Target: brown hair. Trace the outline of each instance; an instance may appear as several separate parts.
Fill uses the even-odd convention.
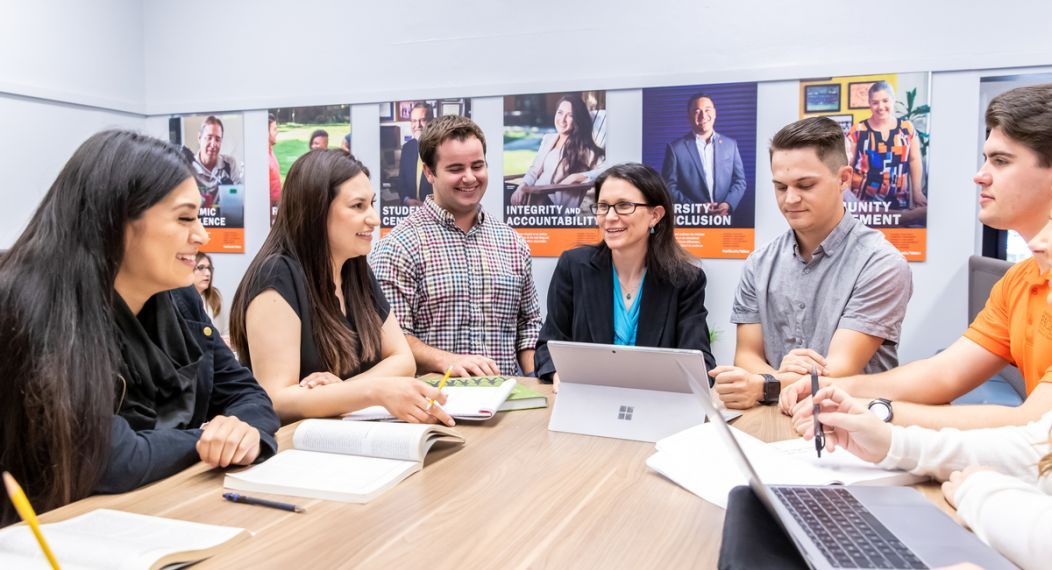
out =
[[[210,115],[204,120],[199,128],[198,137],[204,132],[205,128],[209,125],[215,125],[219,127],[221,131],[221,136],[225,136],[225,129],[223,124],[221,120],[216,116]]]
[[[846,145],[843,130],[837,123],[826,117],[810,117],[788,124],[776,133],[771,141],[769,149],[769,156],[773,156],[774,151],[781,151],[805,148],[812,148],[820,160],[835,174],[843,166],[848,166],[846,151]]]
[[[1035,152],[1038,156],[1040,166],[1046,168],[1052,166],[1052,83],[1016,88],[994,97],[987,108],[985,115],[986,127],[988,131],[999,128],[1011,139],[1020,143]]]
[[[437,149],[445,140],[453,139],[464,141],[470,137],[475,137],[482,143],[484,155],[486,151],[486,143],[485,136],[482,130],[473,120],[457,115],[445,115],[430,123],[428,127],[423,131],[419,143],[420,160],[434,172],[437,165]]]
[[[326,220],[332,203],[338,195],[340,185],[360,174],[368,175],[368,170],[352,155],[340,149],[326,150],[316,149],[300,157],[291,167],[282,190],[282,198],[274,224],[268,237],[247,270],[234,298],[231,314],[231,340],[242,362],[251,365],[246,328],[246,311],[251,300],[247,293],[262,290],[264,276],[263,267],[272,256],[287,256],[299,261],[304,271],[315,345],[327,370],[343,378],[357,374],[361,368],[379,360],[381,353],[381,321],[375,309],[375,300],[365,255],[346,261],[341,269],[342,290],[348,312],[345,317],[333,288],[334,279]],[[348,318],[356,324],[354,330],[348,325]]]
[[[222,296],[220,292],[214,285],[215,270],[212,258],[207,254],[203,252],[198,252],[195,257],[195,261],[199,264],[202,259],[207,259],[211,268],[211,277],[208,288],[201,292],[201,294],[210,312],[210,317],[217,317],[221,311],[222,303]]]

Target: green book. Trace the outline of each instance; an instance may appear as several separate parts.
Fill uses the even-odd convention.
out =
[[[498,411],[504,411],[543,408],[547,407],[547,399],[545,395],[524,386],[520,383],[516,383],[508,398],[500,407]],[[472,377],[450,378],[446,386],[469,387],[494,387],[500,385],[509,378],[501,376],[490,376],[486,377]],[[433,386],[437,386],[441,379],[441,375],[431,374],[420,379]]]

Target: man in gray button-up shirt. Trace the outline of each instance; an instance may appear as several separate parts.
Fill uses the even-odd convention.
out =
[[[778,391],[815,366],[825,377],[877,372],[897,366],[896,349],[907,304],[912,291],[911,272],[902,255],[877,231],[864,226],[845,211],[841,193],[850,180],[851,169],[847,164],[842,130],[830,119],[810,118],[784,127],[770,143],[775,196],[791,230],[755,251],[746,261],[733,306],[731,320],[738,325],[735,366],[723,366],[713,370],[717,392],[728,407],[747,408],[759,402],[776,403]]]

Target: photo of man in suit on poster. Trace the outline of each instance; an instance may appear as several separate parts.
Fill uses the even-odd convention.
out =
[[[729,215],[735,211],[745,194],[747,185],[743,163],[735,139],[721,134],[715,130],[717,112],[713,98],[700,92],[691,96],[687,103],[687,118],[692,131],[666,145],[662,169],[662,173],[674,202],[681,204],[689,203],[706,205],[708,213],[716,215]]]

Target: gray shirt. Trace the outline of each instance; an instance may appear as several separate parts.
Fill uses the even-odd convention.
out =
[[[761,323],[763,332],[765,356],[768,363],[777,369],[786,353],[795,348],[810,348],[826,356],[833,333],[838,329],[847,329],[882,338],[883,342],[864,369],[864,373],[876,373],[898,365],[896,349],[907,304],[912,292],[911,272],[902,254],[890,245],[879,231],[866,227],[846,211],[842,220],[813,253],[809,264],[799,255],[797,240],[792,230],[753,252],[747,259],[733,305],[731,322],[738,324]]]

